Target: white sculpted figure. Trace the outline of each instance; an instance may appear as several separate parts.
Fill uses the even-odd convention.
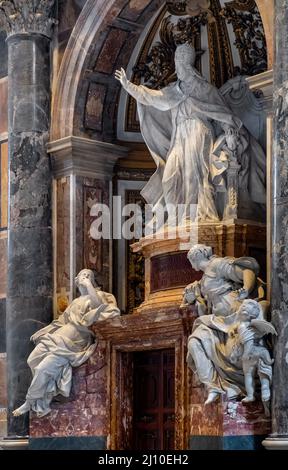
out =
[[[250,174],[245,180],[246,188],[241,187],[240,195],[247,199],[243,204],[265,204],[265,154],[255,139],[247,132],[239,118],[234,115],[217,89],[206,81],[194,67],[196,55],[195,49],[186,43],[177,47],[175,54],[175,65],[178,81],[160,90],[152,90],[142,85],[138,86],[128,81],[124,69],[116,71],[116,77],[128,93],[137,100],[141,132],[155,162],[157,169],[141,193],[147,203],[151,205],[155,214],[158,207],[166,207],[169,215],[169,207],[184,205],[190,211],[191,207],[197,205],[197,220],[218,220],[226,213],[223,204],[223,197],[214,195],[217,189],[218,195],[225,190],[225,175],[228,166],[227,161],[217,154],[218,150],[226,147],[234,152],[235,148],[246,150],[240,173]],[[216,144],[216,155],[212,155]]]
[[[191,303],[197,302],[200,307],[200,315],[194,323],[192,333],[188,340],[188,352],[187,359],[189,367],[197,374],[200,380],[206,387],[208,391],[208,397],[205,403],[210,403],[216,400],[222,394],[227,393],[228,398],[233,398],[245,392],[245,382],[241,363],[233,363],[232,351],[235,357],[235,348],[240,347],[237,337],[230,334],[232,328],[237,321],[237,312],[245,298],[261,296],[261,286],[257,290],[257,278],[259,271],[259,265],[255,259],[247,257],[238,258],[213,256],[211,247],[203,245],[194,245],[188,253],[188,258],[193,268],[198,271],[203,271],[203,278],[198,282],[187,286],[184,295],[184,303]]]
[[[28,358],[28,364],[32,372],[33,378],[27,393],[25,403],[13,412],[13,416],[19,416],[31,410],[36,412],[39,418],[51,412],[50,405],[52,398],[59,394],[69,397],[72,383],[72,367],[77,367],[84,363],[93,353],[97,345],[94,335],[89,327],[95,322],[113,318],[120,315],[114,295],[102,291],[99,287],[95,287],[94,273],[90,270],[84,268],[76,278],[76,284],[80,292],[81,296],[73,301],[59,318],[46,327],[36,332],[30,339],[37,345]]]
[[[262,339],[266,334],[278,335],[274,326],[263,318],[263,312],[259,303],[251,299],[246,299],[243,302],[236,315],[236,325],[233,326],[232,335],[236,335],[237,342],[244,347],[240,352],[238,347],[235,348],[235,355],[231,355],[232,361],[237,363],[239,360],[239,352],[245,378],[246,397],[241,401],[246,402],[251,402],[255,400],[255,376],[257,372],[261,385],[261,397],[266,413],[269,414],[269,404],[271,393],[270,388],[272,377],[272,369],[273,359],[271,359],[270,354]]]

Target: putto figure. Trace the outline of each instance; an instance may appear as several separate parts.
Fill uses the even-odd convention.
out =
[[[203,278],[198,282],[187,286],[184,295],[184,303],[197,303],[200,316],[195,320],[192,333],[188,340],[188,349],[187,362],[190,367],[198,376],[201,382],[206,386],[208,393],[206,405],[216,400],[225,392],[229,399],[235,398],[239,395],[245,394],[245,383],[241,360],[236,363],[231,355],[233,351],[235,357],[235,348],[241,349],[238,336],[230,334],[237,321],[237,313],[244,299],[255,297],[264,297],[261,281],[257,279],[259,271],[259,265],[254,258],[246,257],[238,258],[213,256],[211,247],[203,245],[194,245],[188,253],[188,258],[193,268],[198,271],[203,271]]]
[[[195,68],[196,50],[187,43],[177,47],[175,54],[175,65],[178,81],[160,90],[152,90],[142,85],[138,86],[128,81],[124,69],[117,70],[115,75],[127,92],[137,100],[141,131],[143,137],[149,149],[157,167],[156,171],[142,191],[142,195],[148,204],[152,206],[155,214],[158,207],[166,207],[168,215],[172,208],[184,206],[188,209],[184,216],[197,205],[196,217],[198,221],[209,220],[218,220],[228,212],[223,205],[223,198],[217,197],[214,193],[224,191],[225,174],[229,165],[229,154],[226,160],[214,153],[214,145],[235,152],[235,148],[243,153],[237,155],[241,165],[239,173],[239,196],[241,200],[238,205],[243,208],[253,205],[265,205],[265,155],[261,147],[243,126],[241,120],[233,114],[218,90],[204,79]],[[246,215],[243,211],[238,217]],[[175,215],[171,213],[172,220]]]
[[[231,354],[232,361],[236,363],[241,360],[245,378],[246,397],[242,401],[247,403],[255,401],[255,376],[258,375],[261,385],[261,397],[265,411],[269,416],[269,405],[271,393],[270,389],[272,378],[272,368],[273,360],[262,338],[268,334],[277,335],[275,328],[271,323],[264,320],[262,308],[259,303],[252,299],[244,300],[236,315],[236,325],[233,327],[231,335],[236,335],[236,339],[243,348],[240,352],[238,347],[235,348],[235,355]]]
[[[37,345],[27,360],[32,372],[33,378],[27,393],[25,403],[13,412],[13,416],[19,416],[31,410],[37,413],[37,417],[43,417],[51,411],[50,404],[53,398],[59,394],[67,398],[70,394],[72,382],[72,367],[77,367],[84,363],[93,353],[97,345],[93,332],[89,327],[95,322],[113,318],[120,315],[114,296],[101,290],[96,284],[92,270],[83,269],[76,278],[76,283],[81,295],[73,301],[59,318],[46,327],[35,333],[30,339]]]

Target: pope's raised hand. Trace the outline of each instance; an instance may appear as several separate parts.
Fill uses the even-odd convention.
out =
[[[116,70],[115,74],[115,78],[119,81],[120,81],[121,85],[126,89],[126,88],[128,81],[125,70],[122,67],[121,70]]]

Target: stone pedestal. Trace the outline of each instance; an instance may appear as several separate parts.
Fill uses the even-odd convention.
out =
[[[265,416],[262,403],[258,402],[245,405],[238,401],[228,401],[222,400],[217,403],[205,406],[203,397],[205,393],[202,386],[192,386],[190,409],[190,430],[189,449],[194,450],[264,450],[262,444],[263,438],[267,436],[271,430],[271,419]]]
[[[177,231],[165,229],[162,234],[158,232],[157,237],[149,236],[132,245],[132,250],[143,254],[145,258],[145,301],[139,308],[135,309],[135,313],[152,311],[158,308],[168,308],[173,307],[177,308],[182,304],[183,290],[186,285],[200,279],[202,274],[193,270],[187,258],[187,252],[195,243],[201,243],[212,247],[215,255],[232,257],[251,256],[257,259],[261,267],[261,277],[266,278],[266,228],[264,224],[238,220],[232,220],[227,222],[191,224],[184,227],[178,227]]]

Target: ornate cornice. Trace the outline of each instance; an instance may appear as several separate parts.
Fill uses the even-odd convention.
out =
[[[69,136],[53,142],[50,142],[47,146],[48,153],[51,155],[51,161],[53,173],[56,178],[73,174],[78,175],[98,178],[100,179],[111,180],[113,176],[113,169],[119,158],[127,158],[129,149],[122,146],[75,136]]]
[[[16,34],[39,34],[51,38],[52,34],[53,25],[57,23],[57,22],[51,15],[52,10],[55,0],[11,0],[7,1],[5,0],[0,2],[0,29],[6,30],[8,38],[9,37]]]

